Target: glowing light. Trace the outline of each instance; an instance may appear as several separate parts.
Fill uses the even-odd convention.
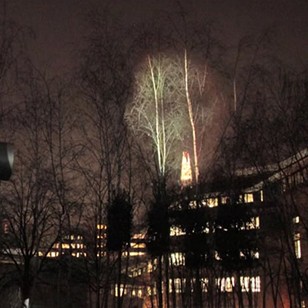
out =
[[[191,167],[190,156],[188,152],[186,151],[184,151],[182,156],[181,175],[181,182],[182,186],[186,186],[191,184],[192,182],[192,172]]]

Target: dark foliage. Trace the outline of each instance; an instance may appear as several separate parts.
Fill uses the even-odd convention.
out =
[[[246,269],[253,266],[254,258],[253,254],[257,246],[257,238],[255,230],[250,230],[248,226],[251,222],[252,212],[248,205],[242,204],[238,204],[232,200],[228,205],[220,205],[218,211],[218,216],[216,221],[215,236],[215,248],[220,258],[222,267],[227,271],[234,271]]]
[[[148,227],[147,242],[147,246],[149,253],[153,256],[159,256],[163,254],[169,250],[169,241],[170,243],[169,232],[168,210],[165,203],[158,203],[154,202],[150,211],[148,215]]]
[[[107,212],[107,249],[110,251],[121,251],[125,247],[129,245],[130,241],[132,225],[132,205],[129,197],[126,192],[122,192],[115,195],[111,203],[108,207]]]

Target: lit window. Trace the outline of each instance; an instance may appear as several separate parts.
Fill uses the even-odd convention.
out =
[[[170,292],[173,292],[174,289],[175,293],[181,293],[183,289],[184,291],[185,281],[186,283],[185,278],[181,279],[182,278],[176,278],[172,279],[169,279],[169,288]]]
[[[252,251],[252,254],[253,258],[258,259],[259,259],[260,255],[258,251]]]
[[[208,207],[214,207],[218,206],[218,198],[209,198],[208,197],[207,202]]]
[[[300,216],[295,216],[297,217],[293,217],[293,222],[294,224],[298,224],[300,220],[299,217]]]
[[[50,252],[48,252],[47,257],[49,257],[53,258],[58,256],[60,254],[58,252],[52,251]]]
[[[254,217],[252,219],[252,223],[253,223],[255,228],[258,229],[260,228],[260,220],[259,216]]]
[[[107,228],[107,226],[103,224],[97,224],[97,229],[100,230],[106,230]]]
[[[129,256],[132,257],[136,257],[145,255],[145,252],[141,251],[132,251],[134,252],[129,252]],[[127,257],[127,252],[126,255]]]
[[[209,227],[205,227],[202,231],[202,233],[206,233],[206,234],[210,233],[210,228]]]
[[[208,278],[202,278],[201,281],[201,287],[203,292],[208,292]]]
[[[197,203],[194,199],[193,201],[190,201],[189,204],[189,208],[192,209],[196,209],[197,207]]]
[[[301,258],[301,246],[300,237],[300,233],[295,233],[294,236],[294,245],[296,258]]]
[[[235,281],[234,277],[225,277],[221,278],[215,278],[216,284],[219,288],[221,292],[232,292],[233,288],[235,285]]]
[[[227,204],[228,203],[228,199],[230,199],[226,196],[222,196],[221,199],[221,203],[223,204]]]
[[[260,190],[260,201],[263,202],[264,200],[264,195],[263,190]]]
[[[152,288],[149,286],[147,286],[146,291],[147,295],[151,296],[153,292],[152,293]]]
[[[127,293],[127,287],[125,287],[122,283],[120,286],[120,294],[118,294],[118,284],[115,284],[114,289],[115,292],[114,293],[116,297],[120,296],[124,294],[125,296]],[[137,295],[136,294],[136,292],[133,288],[132,293],[133,296]]]
[[[181,265],[185,265],[185,258],[183,254],[184,253],[176,252],[175,253],[171,253],[170,257],[171,261],[172,264],[177,266]]]
[[[139,287],[137,295],[139,298],[142,298],[143,294],[142,295],[142,291]]]
[[[256,250],[251,250],[249,251],[245,251],[247,252],[240,251],[240,256],[241,258],[245,258],[246,260],[247,256],[249,256],[254,259],[259,259],[259,252]]]
[[[244,229],[248,230],[255,229],[259,229],[260,227],[260,220],[259,216],[255,216],[257,217],[251,217],[251,220],[245,223],[245,227]]]
[[[146,268],[147,273],[151,273],[153,270],[153,266],[151,262],[148,262],[147,265],[147,270]]]
[[[176,236],[185,235],[185,234],[184,230],[183,232],[182,229],[176,226],[171,226],[170,229],[170,236]]]
[[[132,237],[132,239],[144,239],[145,237],[145,235],[140,233],[136,233],[138,234],[133,234]]]
[[[137,249],[142,249],[146,248],[146,244],[144,243],[132,243],[131,246],[132,248]]]
[[[240,279],[241,286],[242,292],[250,292],[248,291],[255,292],[260,292],[261,290],[261,283],[260,276],[253,277],[245,276],[241,276]]]
[[[254,202],[253,195],[253,193],[247,193],[245,194],[244,195],[244,203],[250,203]]]
[[[220,256],[219,255],[218,251],[215,251],[215,255],[214,256],[216,260],[221,260]]]

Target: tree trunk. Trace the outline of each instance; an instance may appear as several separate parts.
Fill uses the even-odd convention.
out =
[[[163,308],[163,297],[162,278],[162,256],[159,256],[158,259],[158,279],[157,283],[158,297],[158,308]]]
[[[24,261],[24,270],[22,284],[22,307],[25,308],[29,308],[30,306],[30,297],[32,286],[31,270],[30,263],[30,259],[26,258]]]
[[[118,283],[117,285],[118,289],[118,293],[117,308],[121,308],[122,304],[122,298],[124,293],[124,289],[123,292],[123,294],[121,294],[121,277],[122,257],[122,252],[120,249],[118,252]]]
[[[188,71],[188,60],[187,51],[185,48],[184,55],[184,63],[185,83],[185,92],[188,110],[188,112],[192,133],[193,148],[194,164],[194,172],[195,184],[197,184],[198,186],[199,180],[199,166],[197,148],[197,143],[196,130],[194,117],[193,112],[192,103],[190,95],[188,80],[189,80]]]

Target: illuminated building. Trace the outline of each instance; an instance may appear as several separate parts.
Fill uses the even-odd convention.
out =
[[[62,241],[55,242],[51,249],[47,253],[47,257],[52,258],[56,258],[62,256],[70,256],[75,258],[86,257],[86,245],[84,244],[84,240],[82,235],[78,234],[71,234],[63,237]],[[38,256],[40,257],[44,255],[46,253],[42,250],[38,252]]]
[[[262,173],[256,168],[248,168],[237,170],[231,181],[220,179],[204,187],[200,186],[200,194],[197,199],[191,187],[191,197],[182,199],[172,205],[169,212],[170,235],[169,268],[168,280],[170,296],[169,301],[176,301],[177,307],[199,307],[202,300],[202,307],[308,307],[308,301],[308,220],[307,215],[308,189],[308,150],[304,150],[278,163],[265,166]],[[189,160],[183,155],[184,162],[181,169]],[[157,269],[154,264],[153,278]]]
[[[169,212],[170,247],[167,253],[169,272],[164,281],[164,290],[168,283],[170,307],[238,307],[241,300],[244,307],[307,307],[308,299],[308,238],[307,234],[308,218],[307,213],[308,151],[303,151],[276,164],[265,166],[261,174],[257,168],[247,168],[236,171],[231,181],[221,179],[200,187],[200,195],[189,194],[193,187],[185,187],[188,191],[185,199],[180,198],[171,205]],[[110,282],[110,293],[112,300],[119,297],[118,290],[124,295],[123,307],[129,307],[130,303],[138,303],[138,307],[157,306],[157,259],[150,257],[147,252],[145,231],[139,231],[132,234],[130,246],[122,252],[124,266],[122,273],[123,283],[119,286],[114,282]],[[80,262],[86,261],[89,256],[87,243],[81,233],[76,232],[55,243],[48,255],[52,261],[52,257],[69,256]],[[101,254],[97,255],[103,263],[106,259],[106,224],[96,225],[96,247]],[[5,235],[9,230],[7,220],[3,220],[2,231]],[[184,156],[185,164],[189,162],[189,156]],[[181,196],[187,192],[181,187]],[[199,292],[202,299],[196,298]],[[200,306],[198,300],[203,301]]]
[[[182,186],[187,186],[191,184],[192,184],[192,173],[190,157],[189,152],[185,151],[184,151],[182,155],[181,172],[180,180]]]

